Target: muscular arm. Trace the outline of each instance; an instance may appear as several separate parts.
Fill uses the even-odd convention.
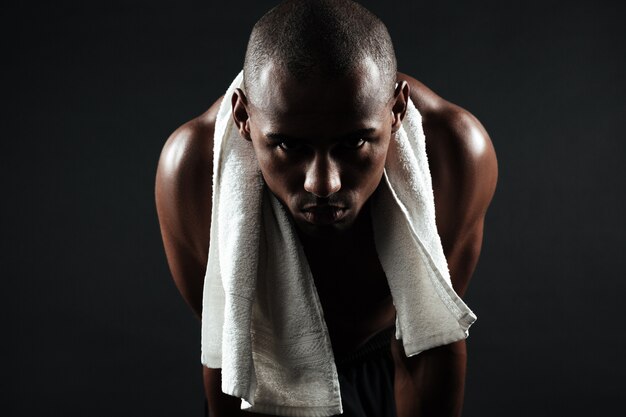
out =
[[[449,268],[454,289],[460,296],[464,295],[479,258],[482,243],[484,219],[495,190],[497,179],[497,160],[490,138],[481,123],[467,111],[443,100],[412,78],[403,75],[411,87],[413,100],[423,116],[427,150],[433,182],[437,226]],[[461,341],[429,350],[413,357],[404,359],[404,368],[397,372],[396,383],[412,394],[410,398],[397,399],[399,415],[412,416],[459,416],[462,410],[466,367],[466,343]]]
[[[213,136],[215,115],[219,106],[219,99],[205,114],[183,125],[174,132],[165,143],[159,160],[156,177],[155,190],[156,207],[165,251],[172,276],[179,291],[198,319],[201,319],[202,299],[202,291],[208,255],[211,211]]]
[[[156,206],[165,252],[173,279],[179,291],[198,319],[201,319],[203,286],[208,256],[210,230],[213,158],[213,136],[215,124],[215,118],[221,102],[220,97],[206,113],[178,128],[167,140],[161,153],[156,174],[155,193]],[[259,414],[240,411],[240,399],[224,394],[221,389],[221,369],[210,369],[203,366],[203,375],[205,390],[211,416],[263,416]]]

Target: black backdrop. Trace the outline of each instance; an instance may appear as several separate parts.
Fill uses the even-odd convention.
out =
[[[3,416],[200,416],[202,412],[199,324],[178,294],[169,275],[158,227],[153,196],[155,168],[163,142],[178,125],[203,112],[224,90],[241,67],[250,27],[274,2],[146,1],[108,1],[66,1],[5,6],[1,17],[3,53],[2,227],[3,337]],[[480,318],[470,331],[465,416],[504,416],[609,415],[625,387],[623,300],[624,289],[624,138],[621,132],[626,114],[626,36],[623,8],[618,1],[408,1],[362,2],[386,22],[396,46],[400,70],[418,78],[440,95],[477,115],[491,135],[499,160],[499,185],[487,217],[482,255],[465,300]]]

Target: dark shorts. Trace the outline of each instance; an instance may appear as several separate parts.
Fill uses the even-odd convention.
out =
[[[355,352],[349,355],[336,358],[343,408],[342,417],[396,417],[396,412],[394,392],[394,364],[390,348],[392,335],[395,331],[395,326],[381,332],[374,336]]]

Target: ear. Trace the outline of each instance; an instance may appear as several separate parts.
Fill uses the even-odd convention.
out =
[[[391,114],[392,112],[392,126],[391,133],[394,134],[400,129],[401,125],[406,113],[410,91],[409,84],[405,80],[401,80],[396,83],[396,88],[394,92],[394,96],[392,99]]]
[[[231,99],[232,113],[234,122],[242,138],[243,138],[251,142],[249,117],[248,102],[247,98],[242,90],[238,88],[236,88]]]

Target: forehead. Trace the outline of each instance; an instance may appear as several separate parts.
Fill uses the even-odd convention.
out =
[[[377,65],[371,61],[364,61],[360,68],[338,79],[330,79],[319,76],[313,76],[303,81],[298,80],[278,66],[271,62],[262,69],[249,99],[251,106],[250,119],[263,130],[291,129],[295,131],[304,130],[311,132],[327,131],[331,134],[341,130],[370,127],[376,128],[385,112],[389,93],[385,90],[390,86],[383,85]]]

